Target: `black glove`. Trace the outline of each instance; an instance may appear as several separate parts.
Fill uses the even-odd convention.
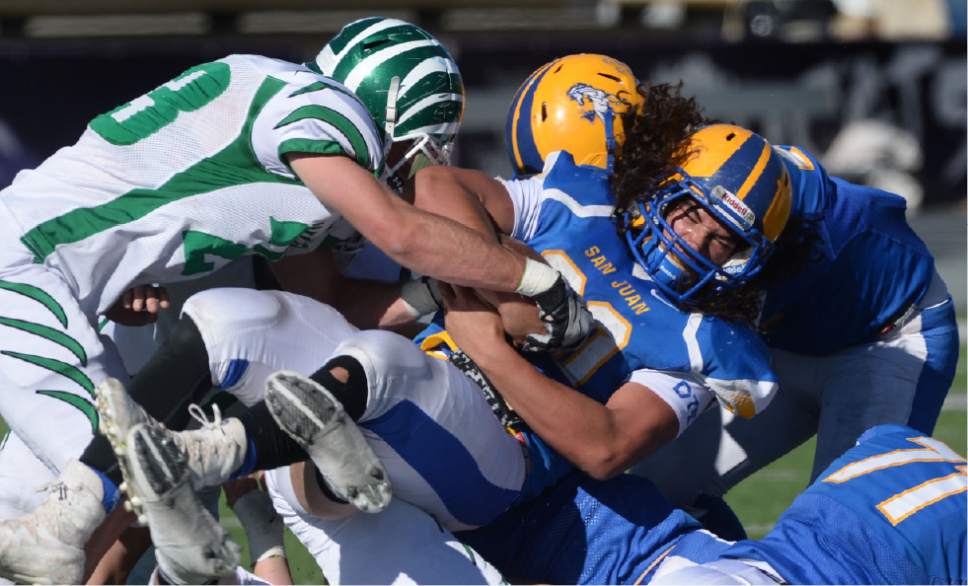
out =
[[[538,307],[540,319],[545,323],[546,334],[529,334],[522,345],[523,351],[574,350],[595,330],[595,320],[578,294],[574,292],[560,274],[554,284],[546,291],[532,297]]]

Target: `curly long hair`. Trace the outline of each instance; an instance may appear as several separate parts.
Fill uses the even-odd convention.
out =
[[[682,82],[675,84],[639,85],[639,91],[644,95],[644,108],[624,114],[625,141],[617,150],[611,182],[612,191],[616,199],[616,214],[620,215],[639,201],[657,192],[661,184],[684,164],[689,155],[689,138],[694,131],[708,122],[695,99],[682,95]]]
[[[635,204],[653,199],[667,180],[675,175],[693,153],[690,148],[690,137],[697,129],[713,122],[704,116],[694,98],[682,96],[682,82],[675,84],[641,85],[639,90],[645,97],[645,106],[639,111],[626,114],[622,124],[626,130],[624,144],[617,150],[611,184],[616,203],[615,216],[619,231],[626,229],[622,217],[626,211],[634,208]],[[775,245],[774,251],[763,270],[743,287],[717,292],[710,289],[695,300],[686,309],[755,327],[762,305],[765,290],[800,268],[810,254],[810,244],[814,239],[812,226],[792,217]]]

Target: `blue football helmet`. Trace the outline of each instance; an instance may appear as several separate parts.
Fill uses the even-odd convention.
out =
[[[691,136],[687,161],[656,194],[641,201],[624,213],[625,235],[634,256],[661,291],[674,301],[686,305],[693,304],[709,296],[744,286],[762,270],[789,218],[792,204],[790,178],[778,154],[766,140],[751,131],[733,125],[717,124],[702,128]],[[672,206],[684,198],[690,198],[729,229],[740,241],[732,257],[720,266],[691,246],[675,232],[666,217]]]

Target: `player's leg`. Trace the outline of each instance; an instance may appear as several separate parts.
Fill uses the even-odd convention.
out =
[[[93,403],[93,391],[96,382],[108,376],[126,377],[119,356],[99,336],[89,317],[85,315],[61,278],[41,267],[32,266],[4,270],[0,278],[0,383],[6,396],[0,405],[0,413],[11,428],[50,470],[59,473],[57,498],[48,498],[29,515],[0,524],[0,574],[28,581],[52,580],[59,582],[76,582],[82,578],[84,554],[81,548],[115,502],[111,483],[75,460],[97,430],[99,418]],[[24,484],[20,490],[32,490]]]
[[[159,567],[166,582],[177,584],[203,584],[232,572],[239,562],[239,548],[229,537],[225,530],[200,503],[191,485],[187,459],[168,437],[158,433],[159,429],[151,425],[137,424],[129,432],[126,441],[128,448],[123,460],[130,493],[137,496],[142,514],[140,521],[148,523]]]
[[[921,325],[919,334],[924,340],[925,353],[924,364],[918,378],[910,415],[906,424],[924,433],[931,434],[954,379],[958,361],[960,348],[957,321],[954,304],[950,298],[940,305],[923,310],[920,317]],[[915,324],[910,324],[912,330]]]
[[[309,379],[295,377],[275,379],[276,386],[288,392],[293,405],[310,405],[314,398],[329,396],[342,406],[350,420],[357,421],[367,440],[388,470],[396,495],[431,513],[446,527],[453,529],[473,527],[487,523],[509,507],[519,496],[525,474],[525,461],[521,445],[502,428],[476,385],[449,363],[427,356],[408,340],[389,332],[365,331],[343,341],[327,364]],[[328,456],[322,461],[313,458],[323,475],[329,479]],[[272,406],[273,379],[271,378],[266,400]]]
[[[267,374],[284,367],[312,371],[341,339],[356,331],[332,308],[304,297],[282,292],[232,288],[207,290],[192,296],[184,305],[183,315],[169,333],[164,343],[126,388],[108,385],[99,390],[106,434],[94,438],[81,460],[106,474],[115,482],[121,482],[111,441],[123,451],[123,440],[131,426],[145,421],[144,412],[173,429],[184,429],[189,418],[187,406],[200,400],[213,386],[230,392],[248,406],[261,400]]]
[[[948,302],[920,311],[901,327],[883,336],[875,343],[850,348],[824,358],[821,414],[812,479],[853,445],[864,431],[876,425],[890,423],[916,426],[923,434],[931,432],[953,379],[958,355],[958,336],[952,303]]]
[[[277,469],[266,473],[267,484],[276,510],[283,518],[287,526],[306,547],[321,569],[328,582],[334,584],[506,584],[498,571],[472,549],[465,546],[426,513],[406,502],[396,499],[378,515],[359,515],[337,520],[323,520],[308,513],[299,502],[289,469]]]

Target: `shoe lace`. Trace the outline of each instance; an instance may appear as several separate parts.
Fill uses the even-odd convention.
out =
[[[222,417],[219,406],[213,403],[212,408],[213,416],[211,420],[208,419],[202,407],[195,403],[191,403],[188,408],[188,412],[191,417],[201,424],[202,428],[208,430],[213,430],[219,428],[222,422]]]

